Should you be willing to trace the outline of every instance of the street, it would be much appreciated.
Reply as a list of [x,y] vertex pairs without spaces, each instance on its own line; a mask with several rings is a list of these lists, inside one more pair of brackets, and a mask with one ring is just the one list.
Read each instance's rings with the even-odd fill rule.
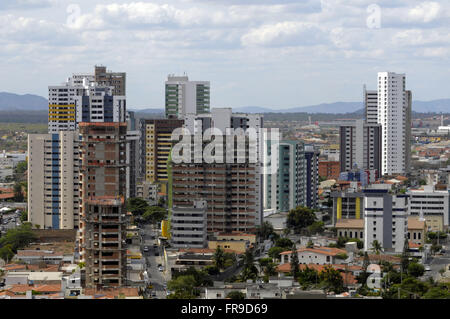
[[431,269],[430,271],[426,271],[424,275],[424,279],[427,279],[431,277],[435,280],[437,280],[440,276],[439,271],[444,268],[448,264],[450,264],[450,253],[448,250],[448,245],[442,245],[442,250],[443,248],[445,251],[444,255],[440,255],[430,256],[427,261],[426,265],[424,266],[429,265]]
[[[156,297],[154,296],[151,298],[166,299],[166,285],[168,280],[167,273],[165,267],[163,252],[162,248],[158,244],[158,238],[159,234],[158,230],[153,228],[152,225],[146,225],[143,229],[141,250],[142,254],[145,258],[146,262],[146,269],[149,279],[150,285],[154,286],[149,292],[148,296],[151,296],[152,292],[156,292]],[[158,265],[162,265],[164,268],[164,272],[160,272]],[[149,251],[147,252],[144,251],[144,247],[148,247]]]

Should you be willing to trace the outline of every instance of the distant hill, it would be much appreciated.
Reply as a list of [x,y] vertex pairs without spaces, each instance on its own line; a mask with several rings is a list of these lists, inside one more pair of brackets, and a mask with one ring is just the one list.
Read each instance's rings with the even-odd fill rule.
[[137,113],[148,113],[152,114],[153,113],[165,113],[165,111],[164,109],[152,108],[148,108],[144,109],[130,109],[128,110],[133,111]]
[[0,92],[0,110],[8,111],[19,110],[26,110],[33,111],[48,110],[48,101],[46,98],[36,95],[29,94],[21,95],[10,93],[4,92]]
[[[299,107],[273,109],[265,107],[255,106],[233,107],[233,112],[250,113],[291,113],[330,114],[363,113],[363,102],[336,102],[334,103],[324,103],[315,105]],[[5,92],[0,92],[0,111],[13,111],[17,110],[28,111],[48,111],[48,102],[46,98],[36,95],[29,94],[21,95]],[[450,99],[439,99],[430,101],[413,101],[412,108],[414,112],[427,113],[450,113]],[[153,108],[137,109],[129,108],[139,114],[156,115],[164,114],[164,109],[160,108]]]
[[[283,109],[272,109],[255,106],[241,107],[233,108],[233,111],[245,113],[309,113],[314,114],[318,113],[331,114],[338,114],[353,113],[357,112],[362,114],[364,111],[364,106],[363,102],[336,102],[334,103],[325,103],[316,105]],[[424,101],[413,101],[412,109],[414,112],[425,113],[450,113],[450,99],[438,99],[440,100]]]

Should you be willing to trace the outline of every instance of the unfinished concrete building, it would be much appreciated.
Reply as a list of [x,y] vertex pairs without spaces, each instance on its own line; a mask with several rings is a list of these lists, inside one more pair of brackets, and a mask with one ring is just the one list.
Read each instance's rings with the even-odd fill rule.
[[124,286],[126,278],[126,227],[127,223],[125,205],[126,183],[126,133],[127,127],[126,123],[80,123],[81,145],[81,188],[80,195],[81,199],[80,215],[81,213],[80,232],[81,260],[85,262],[86,270],[86,276],[85,287],[90,288],[103,288]]

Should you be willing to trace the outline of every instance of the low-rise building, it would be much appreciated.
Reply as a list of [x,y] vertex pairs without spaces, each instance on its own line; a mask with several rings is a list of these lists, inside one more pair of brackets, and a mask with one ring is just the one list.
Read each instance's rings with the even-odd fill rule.
[[335,227],[337,230],[337,236],[340,237],[354,238],[362,240],[364,239],[364,219],[341,219],[336,222]]
[[409,215],[414,216],[418,216],[422,214],[426,220],[427,226],[430,227],[430,231],[442,231],[449,227],[450,215],[449,216],[450,198],[450,192],[447,190],[436,190],[432,185],[427,185],[420,189],[413,189],[408,191],[407,193],[410,197]]
[[171,243],[173,248],[203,248],[206,246],[207,230],[207,205],[206,201],[194,201],[194,207],[177,207],[179,206],[172,207],[171,230]]
[[[346,254],[346,251],[341,249],[328,247],[316,247],[314,248],[301,248],[295,251],[298,256],[299,264],[315,264],[319,265],[332,264],[337,264],[338,256]],[[286,264],[291,262],[292,251],[286,251],[281,253],[281,260],[280,264]]]
[[427,228],[426,222],[425,220],[421,220],[421,218],[413,216],[409,216],[411,217],[408,217],[408,231],[407,235],[410,246],[412,243],[416,245],[423,246],[425,242],[426,238]]

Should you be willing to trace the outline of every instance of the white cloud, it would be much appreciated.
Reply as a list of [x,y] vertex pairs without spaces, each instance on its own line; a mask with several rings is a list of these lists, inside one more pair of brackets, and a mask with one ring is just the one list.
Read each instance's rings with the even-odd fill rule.
[[[9,11],[0,11],[0,68],[7,71],[13,63],[17,68],[29,69],[43,61],[55,61],[55,65],[38,67],[53,68],[62,67],[69,74],[97,63],[107,64],[113,69],[139,73],[147,67],[149,73],[159,69],[164,75],[171,72],[195,70],[202,77],[210,77],[221,83],[232,83],[244,87],[236,78],[261,77],[271,67],[272,72],[289,73],[291,69],[299,70],[306,67],[318,74],[328,74],[331,68],[338,74],[352,71],[361,74],[395,66],[395,70],[408,73],[409,68],[429,70],[429,64],[437,65],[449,57],[450,43],[449,19],[450,5],[447,0],[420,1],[416,0],[261,0],[155,0],[149,1],[109,0],[0,0],[0,7]],[[381,28],[369,29],[366,23],[368,15],[367,6],[374,3],[381,7]],[[79,4],[82,13],[68,24],[67,4]],[[224,91],[220,105],[232,105],[238,98]],[[146,84],[140,84],[136,97],[130,95],[131,103],[143,96]],[[39,80],[44,86],[64,79],[49,75],[49,80]],[[241,94],[239,98],[250,99],[250,94]],[[260,79],[254,78],[255,85],[262,85]],[[135,79],[135,83],[148,82],[142,79]],[[0,85],[11,85],[7,82],[0,80]],[[147,97],[159,102],[160,97]],[[32,7],[40,10],[24,10]],[[289,78],[283,74],[280,79]]]
[[439,3],[435,2],[424,2],[413,8],[408,11],[408,20],[412,22],[421,22],[426,23],[430,22],[434,20],[439,16],[441,9],[441,7]]
[[242,36],[241,43],[245,46],[263,45],[264,46],[278,46],[307,45],[316,44],[319,42],[323,32],[315,24],[295,21],[285,21],[280,23],[265,25],[251,30]]

